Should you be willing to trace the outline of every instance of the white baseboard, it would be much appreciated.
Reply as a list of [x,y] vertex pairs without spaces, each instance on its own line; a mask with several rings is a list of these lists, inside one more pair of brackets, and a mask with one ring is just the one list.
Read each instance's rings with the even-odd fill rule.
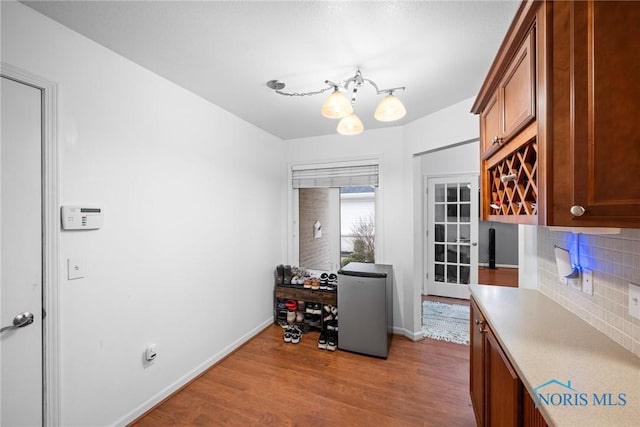
[[399,327],[393,327],[393,333],[396,334],[402,335],[410,339],[415,342],[424,339],[424,335],[423,335],[422,331],[416,332],[412,332],[406,329]]
[[273,316],[269,318],[247,333],[233,342],[177,380],[143,403],[114,423],[115,426],[125,426],[138,418],[172,394],[230,354],[235,350],[273,323]]
[[[496,264],[496,267],[503,268],[519,268],[518,265],[504,264]],[[490,267],[488,263],[479,263],[478,266],[486,267]]]

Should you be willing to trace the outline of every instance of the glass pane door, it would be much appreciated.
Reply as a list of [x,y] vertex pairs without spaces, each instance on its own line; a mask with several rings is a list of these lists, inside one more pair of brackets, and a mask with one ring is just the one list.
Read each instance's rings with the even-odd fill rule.
[[477,176],[470,175],[445,178],[429,178],[427,182],[426,212],[427,242],[425,266],[427,289],[428,294],[468,298],[468,291],[466,285],[477,282],[477,259],[478,195]]

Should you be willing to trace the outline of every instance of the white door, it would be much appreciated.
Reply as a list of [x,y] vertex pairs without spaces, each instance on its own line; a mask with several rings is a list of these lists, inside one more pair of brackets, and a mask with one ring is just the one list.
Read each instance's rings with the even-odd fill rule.
[[[1,171],[0,249],[1,259],[0,300],[0,327],[4,328],[0,335],[0,426],[36,426],[42,424],[42,395],[43,391],[42,370],[42,179],[41,171],[42,123],[41,90],[6,78],[2,76],[0,89],[1,99]],[[33,323],[28,323],[29,315],[33,315]]]
[[426,178],[427,193],[425,211],[427,216],[425,220],[426,228],[425,269],[426,275],[425,286],[427,294],[432,295],[469,299],[468,284],[477,282],[477,258],[478,252],[477,243],[479,214],[478,205],[478,175],[461,175],[459,176]]

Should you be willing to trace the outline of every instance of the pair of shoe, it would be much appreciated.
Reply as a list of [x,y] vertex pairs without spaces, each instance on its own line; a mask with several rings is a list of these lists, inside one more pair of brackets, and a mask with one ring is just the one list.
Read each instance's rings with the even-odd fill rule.
[[305,312],[311,314],[322,314],[321,304],[317,303],[307,303],[306,306]]
[[337,347],[337,341],[338,337],[336,331],[330,331],[323,329],[320,334],[318,341],[318,349],[325,349],[331,351],[335,351]]
[[320,277],[320,290],[335,291],[337,290],[337,275],[334,273],[322,273]]
[[280,285],[289,286],[291,285],[292,273],[292,267],[289,265],[283,265],[281,264],[276,266],[276,275],[275,279],[276,285]]
[[327,290],[333,292],[337,291],[338,278],[336,274],[331,272],[328,276],[327,286]]
[[302,337],[303,333],[301,329],[297,325],[293,324],[288,326],[284,332],[283,338],[284,342],[289,343],[298,344]]
[[277,315],[277,322],[281,327],[285,328],[288,326],[287,315],[287,310],[278,310]]

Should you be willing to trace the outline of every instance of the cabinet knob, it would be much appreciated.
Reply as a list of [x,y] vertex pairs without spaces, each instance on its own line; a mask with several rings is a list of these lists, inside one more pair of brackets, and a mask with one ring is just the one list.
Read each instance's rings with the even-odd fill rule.
[[501,144],[502,140],[502,139],[497,136],[496,136],[491,140],[491,144],[493,145],[497,144]]
[[578,205],[575,205],[570,208],[570,213],[574,216],[578,217],[583,215],[586,211],[583,207]]

